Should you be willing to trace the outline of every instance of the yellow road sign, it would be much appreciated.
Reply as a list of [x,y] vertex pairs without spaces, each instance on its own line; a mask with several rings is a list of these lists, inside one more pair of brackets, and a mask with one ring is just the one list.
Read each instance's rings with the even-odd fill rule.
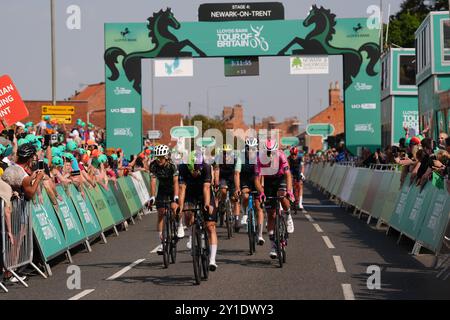
[[75,111],[75,107],[73,106],[42,106],[42,114],[45,115],[74,115]]
[[[70,115],[47,115],[50,116],[50,120],[56,119],[60,124],[64,123],[65,124],[71,124],[72,122],[72,116]],[[44,120],[44,116],[46,115],[42,115],[42,120]]]

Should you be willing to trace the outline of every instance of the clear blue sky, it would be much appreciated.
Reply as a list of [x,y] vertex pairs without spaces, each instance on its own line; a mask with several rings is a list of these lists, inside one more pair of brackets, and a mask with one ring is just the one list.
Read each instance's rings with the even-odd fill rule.
[[[211,115],[219,115],[224,105],[230,105],[241,102],[245,108],[246,121],[250,122],[254,114],[259,119],[265,116],[273,115],[279,120],[289,116],[296,116],[306,122],[306,76],[289,76],[287,57],[269,57],[260,59],[260,77],[227,78],[223,77],[223,59],[195,59],[194,64],[194,78],[186,79],[168,79],[158,78],[155,82],[155,107],[157,111],[162,104],[166,111],[187,113],[188,100],[192,102],[192,113],[206,113],[207,93],[209,89]],[[84,84],[104,81],[104,71],[103,56],[104,49],[103,26],[104,22],[144,22],[153,12],[170,6],[179,21],[197,21],[198,8],[201,3],[216,2],[236,2],[234,1],[202,1],[178,0],[174,1],[146,0],[56,0],[56,25],[57,99],[63,100],[82,88]],[[25,100],[51,99],[51,72],[50,23],[50,0],[3,0],[0,12],[0,29],[3,35],[0,53],[0,74],[10,74]],[[339,18],[366,17],[368,5],[380,5],[380,0],[284,0],[285,19],[305,19],[312,4],[322,5],[332,10]],[[340,57],[330,57],[330,71],[328,75],[310,76],[310,117],[327,106],[329,82],[338,80],[342,83],[342,61]],[[66,27],[67,7],[74,4],[81,7],[81,30],[70,30]],[[397,13],[402,0],[383,0],[383,20],[387,22],[387,7],[391,3],[391,14]],[[151,99],[148,77],[144,76],[144,107],[150,107]],[[143,64],[144,72],[150,69],[149,64]],[[178,88],[174,95],[173,88]]]

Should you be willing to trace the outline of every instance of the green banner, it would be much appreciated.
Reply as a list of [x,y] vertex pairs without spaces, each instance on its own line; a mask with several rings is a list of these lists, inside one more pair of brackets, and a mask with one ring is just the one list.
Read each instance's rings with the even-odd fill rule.
[[118,178],[118,184],[120,188],[131,211],[132,216],[136,215],[140,209],[135,199],[132,189],[130,189],[129,183],[128,183],[126,178],[128,178],[129,177]]
[[58,199],[58,207],[57,214],[60,220],[67,242],[69,248],[73,247],[87,239],[86,235],[76,211],[72,202],[67,196],[66,192],[62,186],[57,186],[56,189],[58,193],[62,198],[62,201]]
[[389,222],[394,212],[396,207],[397,199],[400,193],[400,179],[401,173],[399,172],[394,172],[388,191],[387,196],[383,202],[381,210],[381,214],[380,216],[385,222]]
[[117,200],[111,188],[111,185],[108,185],[108,190],[106,190],[102,187],[100,186],[101,191],[104,198],[106,202],[108,208],[113,218],[115,225],[119,224],[125,220],[124,216],[122,215],[121,210],[117,202]]
[[[170,9],[161,10],[148,19],[148,23],[105,23],[105,48],[106,108],[107,140],[108,146],[124,148],[125,154],[137,154],[141,149],[142,122],[141,91],[141,60],[162,57],[180,57],[184,56],[201,57],[323,55],[339,55],[343,56],[346,146],[355,154],[357,146],[369,146],[373,149],[381,145],[380,102],[379,24],[368,28],[367,18],[338,19],[331,11],[321,7],[313,6],[305,20],[238,21],[224,22],[178,22]],[[125,123],[124,116],[120,111],[123,107],[132,108],[136,113],[127,113]]]
[[44,188],[42,191],[43,201],[43,205],[36,198],[36,204],[31,200],[31,208],[33,228],[39,247],[44,259],[46,262],[63,252],[67,250],[66,240],[55,212],[55,211]]
[[113,182],[109,180],[109,187],[112,191],[115,197],[120,209],[121,214],[123,215],[125,219],[127,219],[131,218],[132,214],[131,215],[131,210],[127,202],[123,193],[118,184],[115,186]]
[[382,176],[381,181],[374,197],[374,202],[373,200],[372,205],[369,211],[372,216],[376,218],[380,218],[381,216],[382,210],[386,200],[388,196],[389,190],[394,173],[393,171],[384,171],[383,173],[382,171]]
[[392,121],[393,139],[392,143],[398,143],[400,139],[405,137],[405,132],[404,127],[410,128],[415,130],[417,135],[419,131],[419,119],[418,104],[418,100],[417,96],[396,96],[393,101],[393,117]]
[[69,187],[70,198],[71,198],[82,224],[86,234],[88,238],[92,238],[102,232],[101,227],[97,217],[90,201],[87,194],[85,200],[82,196],[81,193],[77,190],[75,186],[71,184]]
[[379,189],[383,175],[387,173],[385,171],[381,171],[375,170],[376,171],[372,171],[372,176],[367,189],[366,195],[362,204],[362,210],[372,215],[372,211],[371,213],[372,207],[374,202],[380,199],[376,199],[377,192]]
[[450,198],[446,190],[433,190],[433,196],[430,202],[431,204],[427,210],[427,214],[417,239],[419,241],[426,247],[435,252],[439,252],[443,237],[443,236],[449,221],[450,205]]
[[110,211],[108,209],[107,204],[104,198],[98,185],[94,188],[86,188],[85,191],[89,198],[93,206],[102,229],[102,231],[106,231],[114,226],[114,221]]
[[138,209],[138,211],[142,208],[143,202],[142,203],[143,200],[139,194],[138,187],[135,186],[136,181],[135,179],[137,178],[132,178],[131,176],[127,176],[126,178],[125,176],[125,180],[128,185],[131,192],[132,192],[133,198],[136,204],[136,206]]
[[390,226],[391,226],[398,231],[401,231],[401,225],[403,217],[406,213],[411,211],[412,207],[414,204],[414,199],[418,192],[418,188],[415,188],[413,184],[410,186],[409,175],[404,183],[401,191],[397,198],[395,209],[393,213],[389,222]]

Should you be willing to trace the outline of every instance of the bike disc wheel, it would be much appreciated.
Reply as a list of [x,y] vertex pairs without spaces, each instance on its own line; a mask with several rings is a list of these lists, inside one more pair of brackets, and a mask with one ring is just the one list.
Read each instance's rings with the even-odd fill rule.
[[193,260],[194,276],[194,278],[195,284],[199,285],[201,281],[201,260],[200,258],[201,246],[200,229],[199,231],[196,224],[194,224],[192,228],[192,247],[191,252]]
[[275,238],[276,250],[278,261],[281,269],[283,266],[283,261],[282,252],[280,228],[281,226],[280,216],[278,212],[277,211],[276,215]]
[[209,264],[210,260],[209,241],[208,236],[206,230],[202,230],[202,232],[204,236],[204,246],[202,247],[201,254],[201,259],[202,269],[203,275],[202,280],[207,280],[209,276]]
[[163,237],[163,259],[164,267],[168,269],[169,263],[169,254],[171,241],[170,232],[170,218],[167,218],[170,216],[170,212],[166,212],[164,220]]

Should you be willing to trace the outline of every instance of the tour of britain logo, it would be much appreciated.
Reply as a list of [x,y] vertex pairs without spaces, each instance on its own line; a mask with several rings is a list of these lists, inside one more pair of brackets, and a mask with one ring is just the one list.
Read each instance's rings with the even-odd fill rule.
[[261,34],[263,30],[264,26],[259,26],[253,27],[251,24],[250,29],[246,28],[240,28],[218,29],[217,32],[217,48],[232,48],[245,47],[258,48],[265,52],[269,50],[269,44]]

